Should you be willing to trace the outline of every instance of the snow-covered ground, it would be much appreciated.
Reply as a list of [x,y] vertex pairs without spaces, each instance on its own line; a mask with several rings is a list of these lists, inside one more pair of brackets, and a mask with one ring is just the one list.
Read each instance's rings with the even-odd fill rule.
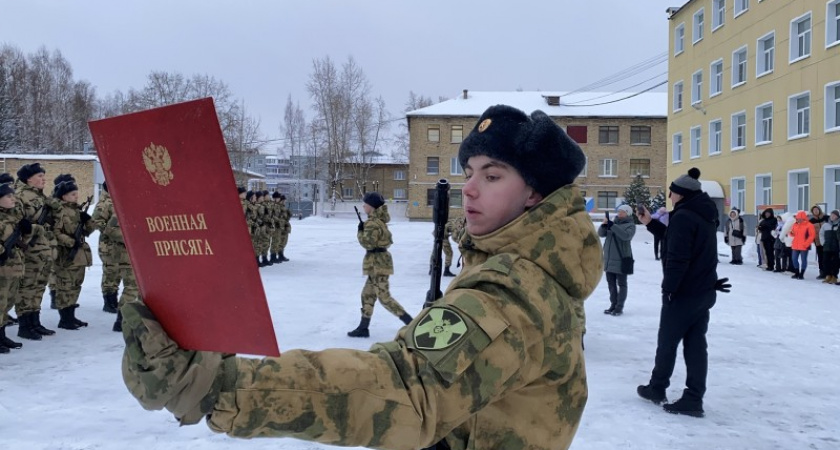
[[[636,386],[647,382],[653,362],[659,313],[661,268],[653,256],[651,235],[640,226],[633,242],[637,273],[629,278],[630,293],[623,317],[604,316],[608,295],[604,279],[587,302],[588,326],[586,353],[590,395],[573,449],[839,449],[840,445],[840,288],[815,281],[816,269],[812,264],[803,281],[757,269],[752,243],[744,249],[745,265],[727,265],[729,248],[720,243],[719,275],[731,278],[733,293],[720,295],[712,314],[708,335],[710,359],[705,419],[670,415],[635,395]],[[123,386],[120,369],[123,344],[121,335],[110,330],[115,316],[101,311],[99,260],[87,272],[77,317],[90,322],[90,327],[77,331],[58,330],[56,335],[39,342],[24,341],[24,348],[0,357],[0,450],[74,449],[215,450],[227,449],[322,449],[330,447],[288,439],[237,440],[213,433],[204,425],[180,427],[168,412],[144,412]],[[291,262],[260,269],[281,350],[296,348],[320,349],[331,347],[366,349],[374,342],[392,339],[401,323],[379,305],[374,315],[370,339],[351,339],[344,334],[359,323],[359,294],[365,280],[361,273],[362,249],[356,244],[356,218],[310,218],[293,222],[293,232],[286,252]],[[432,224],[398,221],[391,224],[396,273],[391,279],[392,294],[411,312],[419,312],[429,284],[427,272]],[[680,397],[685,368],[680,356],[668,395],[672,400]],[[47,307],[42,314],[42,322],[54,329],[59,316]],[[95,248],[96,235],[89,239]],[[16,328],[7,329],[13,338]]]

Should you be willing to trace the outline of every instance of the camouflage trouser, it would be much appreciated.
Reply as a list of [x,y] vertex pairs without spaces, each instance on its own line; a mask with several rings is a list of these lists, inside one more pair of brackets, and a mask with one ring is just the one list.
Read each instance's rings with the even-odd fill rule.
[[268,251],[270,247],[271,232],[271,228],[267,226],[263,226],[261,236],[257,253],[260,255],[265,255]]
[[139,297],[139,291],[134,273],[133,268],[130,264],[117,264],[119,278],[120,277],[123,281],[124,288],[119,300],[119,306],[123,305],[127,302],[131,302],[136,301]]
[[119,286],[123,278],[120,274],[119,262],[113,257],[114,249],[111,247],[118,244],[108,244],[100,241],[98,252],[102,265],[102,269],[101,290],[103,295],[115,293],[119,292]]
[[386,309],[396,316],[401,316],[407,312],[402,307],[391,295],[389,289],[389,275],[377,275],[375,276],[368,276],[361,295],[362,306],[361,311],[363,317],[368,319],[372,317],[375,304],[378,299]]
[[254,252],[257,257],[259,257],[260,253],[259,252],[259,243],[261,238],[260,234],[261,234],[260,228],[259,227],[255,228],[251,236],[252,244]]
[[280,253],[281,249],[282,251],[281,245],[283,238],[284,233],[282,227],[275,227],[272,231],[271,236],[271,240],[270,253],[275,254]]
[[41,310],[41,303],[46,286],[46,283],[52,266],[52,262],[46,264],[41,258],[26,258],[25,263],[25,272],[19,283],[19,293],[15,308],[18,315]]
[[0,277],[0,327],[2,327],[6,322],[9,312],[14,305],[15,307],[15,298],[17,297],[20,279],[20,277],[5,277]]
[[281,252],[283,252],[287,244],[290,232],[290,227],[289,227],[282,233],[280,237],[279,250]]
[[56,265],[55,269],[56,275],[56,296],[55,301],[57,309],[62,309],[76,304],[80,295],[82,284],[84,280],[86,267],[82,266],[70,266]]
[[[444,267],[450,267],[452,263],[453,256],[453,252],[451,246],[447,240],[442,243],[442,249],[444,256]],[[434,251],[430,257],[430,267],[434,262]]]

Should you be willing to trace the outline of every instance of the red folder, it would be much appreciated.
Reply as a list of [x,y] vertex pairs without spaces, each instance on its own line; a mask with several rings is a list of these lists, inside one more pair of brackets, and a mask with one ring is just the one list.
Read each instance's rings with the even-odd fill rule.
[[277,356],[279,352],[270,314],[228,156],[212,99],[207,98],[91,122],[89,126],[122,229],[142,297],[169,335],[184,349]]

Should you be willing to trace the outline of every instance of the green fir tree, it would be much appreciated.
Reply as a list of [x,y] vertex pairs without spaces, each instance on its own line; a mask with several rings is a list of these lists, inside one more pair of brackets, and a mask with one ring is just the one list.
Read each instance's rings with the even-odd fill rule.
[[651,212],[656,212],[660,208],[666,206],[666,200],[664,191],[660,189],[656,195],[651,201]]
[[[639,173],[624,192],[624,204],[630,205],[637,212],[637,205],[641,204],[648,208],[651,202],[650,191],[646,185],[643,178]],[[637,219],[634,214],[634,218],[638,223],[638,217]]]

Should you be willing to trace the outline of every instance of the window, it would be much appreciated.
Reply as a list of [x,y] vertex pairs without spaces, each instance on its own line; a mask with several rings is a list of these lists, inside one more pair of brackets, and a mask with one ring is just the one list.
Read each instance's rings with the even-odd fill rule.
[[702,130],[700,126],[697,126],[690,129],[691,136],[690,143],[690,158],[697,158],[701,156],[701,148],[702,138],[701,136]]
[[631,126],[631,145],[651,145],[651,126]]
[[580,190],[581,197],[586,197],[586,191],[584,190]]
[[737,17],[747,11],[749,7],[749,0],[734,0],[735,5],[734,6],[734,17]]
[[811,50],[811,14],[810,12],[791,21],[790,30],[790,62],[792,63],[810,56]]
[[440,138],[440,129],[439,125],[433,125],[428,127],[427,132],[427,138],[429,142],[439,142]]
[[396,180],[405,180],[405,171],[403,170],[395,170],[393,179]]
[[743,211],[745,210],[746,197],[745,190],[745,178],[733,178],[731,181],[731,206],[740,210]]
[[463,140],[463,125],[451,125],[451,138],[450,143],[461,143]]
[[585,162],[584,166],[581,172],[578,176],[579,177],[585,177],[587,176],[588,162],[588,156],[584,155],[585,161]]
[[746,82],[747,78],[747,48],[744,46],[734,52],[732,58],[732,87],[734,88]]
[[835,0],[827,2],[826,27],[826,47],[828,47],[840,44],[840,0]]
[[450,175],[463,175],[463,169],[460,164],[459,159],[458,157],[451,157],[450,160]]
[[704,8],[700,8],[693,16],[693,45],[703,39],[704,15]]
[[682,147],[683,141],[681,132],[673,135],[672,148],[672,163],[676,163],[681,162],[682,152]]
[[772,204],[772,175],[760,175],[756,177],[756,199],[757,205],[768,205]]
[[723,60],[719,59],[711,64],[710,69],[710,92],[709,96],[712,97],[721,93],[722,92],[723,78]]
[[713,0],[712,23],[712,31],[724,25],[725,21],[725,0]]
[[683,104],[683,82],[681,81],[674,84],[673,93],[673,108],[674,112],[682,110]]
[[602,209],[613,209],[617,206],[616,201],[618,196],[618,192],[614,191],[598,191],[597,196],[597,208]]
[[599,144],[618,144],[619,140],[619,126],[599,126]]
[[435,202],[436,193],[436,189],[427,189],[427,199],[426,206],[433,207]]
[[808,211],[811,205],[810,198],[810,179],[809,172],[807,171],[789,172],[789,199],[788,203],[792,206],[788,209],[793,211],[802,210]]
[[684,51],[685,24],[681,23],[675,28],[674,37],[674,55],[678,55]]
[[630,176],[640,175],[644,177],[650,177],[650,159],[630,159]]
[[455,207],[459,208],[463,207],[462,194],[462,189],[451,189],[449,195],[449,204],[450,208]]
[[616,177],[618,172],[618,159],[601,159],[600,162],[600,177]]
[[825,91],[825,132],[840,131],[840,81],[826,85]]
[[587,126],[575,125],[569,125],[566,131],[569,137],[579,144],[583,144],[587,143]]
[[406,189],[402,188],[395,188],[393,191],[393,198],[396,200],[403,200],[407,198],[406,193]]
[[701,102],[702,98],[702,70],[699,70],[692,75],[692,97],[691,99],[692,105]]
[[709,155],[712,155],[721,153],[722,145],[722,121],[719,119],[710,122],[709,127]]
[[342,188],[341,190],[343,199],[352,199],[354,196],[354,190],[351,186],[351,188]]
[[746,142],[746,113],[743,111],[732,115],[731,132],[731,150],[739,150],[745,148]]
[[758,106],[756,109],[756,145],[760,145],[767,144],[772,142],[773,120],[773,106],[772,101]]
[[788,138],[793,139],[807,136],[810,132],[810,93],[806,92],[789,97],[788,108]]
[[427,164],[426,173],[429,175],[435,175],[439,174],[439,157],[427,157]]
[[775,36],[774,32],[772,32],[758,39],[757,43],[756,72],[756,77],[758,77],[773,72],[774,68],[775,52]]
[[[830,171],[833,171],[833,177],[829,176],[826,177],[827,180],[833,180],[833,191],[829,189],[829,197],[833,193],[834,197],[832,201],[829,202],[829,210],[837,209],[840,208],[840,168],[836,168]],[[832,200],[831,198],[826,200]]]

